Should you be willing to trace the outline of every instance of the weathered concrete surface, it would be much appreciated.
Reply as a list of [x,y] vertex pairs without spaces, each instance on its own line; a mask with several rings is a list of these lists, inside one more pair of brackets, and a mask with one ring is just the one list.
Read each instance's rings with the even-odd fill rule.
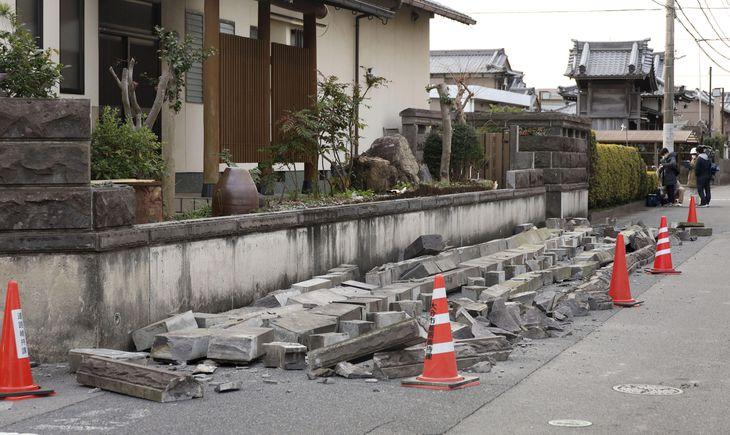
[[[170,313],[191,309],[201,312],[220,312],[244,306],[274,290],[283,289],[344,263],[353,264],[364,270],[398,259],[399,252],[422,234],[440,233],[453,245],[471,245],[511,234],[514,225],[528,220],[537,223],[545,221],[545,191],[495,191],[391,201],[382,206],[369,204],[336,208],[341,218],[350,210],[358,211],[350,219],[336,221],[323,217],[325,211],[335,213],[334,208],[309,210],[300,214],[274,213],[265,220],[260,216],[205,219],[199,221],[138,225],[130,229],[98,233],[91,239],[89,253],[28,255],[0,254],[0,275],[18,280],[21,285],[21,297],[27,300],[24,292],[33,291],[34,309],[26,314],[31,352],[41,361],[65,359],[67,350],[74,347],[104,347],[125,349],[130,347],[129,332],[164,318]],[[267,232],[267,225],[278,225],[288,215],[311,224],[287,223],[288,227]],[[74,235],[74,244],[86,239]]]

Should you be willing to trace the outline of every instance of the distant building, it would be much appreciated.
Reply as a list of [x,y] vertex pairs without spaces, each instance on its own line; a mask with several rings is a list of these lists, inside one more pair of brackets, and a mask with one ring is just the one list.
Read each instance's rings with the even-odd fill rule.
[[[465,50],[435,50],[430,52],[430,69],[431,83],[445,83],[450,86],[451,95],[456,96],[456,84],[462,77],[475,94],[474,101],[469,104],[468,111],[489,111],[492,105],[518,107],[528,110],[534,110],[536,100],[534,88],[528,88],[524,81],[524,73],[513,69],[504,48],[497,49]],[[431,99],[431,109],[438,108],[438,95],[432,92]]]
[[661,115],[661,111],[657,112],[645,110],[642,105],[642,94],[653,93],[660,89],[655,72],[660,60],[648,45],[649,39],[635,41],[611,42],[597,42],[573,41],[573,47],[570,51],[568,66],[565,75],[576,80],[577,89],[577,115],[591,117],[593,129],[602,130],[638,130],[656,122]]

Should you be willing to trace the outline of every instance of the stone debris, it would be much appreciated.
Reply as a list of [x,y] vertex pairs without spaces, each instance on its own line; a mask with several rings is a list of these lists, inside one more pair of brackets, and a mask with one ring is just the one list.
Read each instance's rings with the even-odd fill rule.
[[93,356],[97,357],[101,357],[114,360],[124,361],[135,364],[147,365],[148,361],[149,353],[145,352],[129,352],[110,349],[98,348],[78,348],[76,349],[70,349],[68,356],[68,364],[69,372],[72,374],[76,373],[84,358]]
[[339,362],[335,367],[335,373],[339,376],[349,379],[361,379],[372,378],[373,375],[372,372],[365,369],[357,365],[346,362]]
[[350,338],[348,334],[346,333],[328,332],[330,333],[314,334],[309,337],[309,343],[308,347],[310,351],[311,350],[333,345],[342,341],[344,341]]
[[243,381],[230,381],[228,382],[220,383],[214,387],[214,391],[218,393],[222,393],[234,391],[237,391],[241,389],[243,385]]
[[158,334],[189,329],[195,329],[199,327],[192,311],[188,311],[183,313],[164,319],[137,330],[132,333],[132,339],[135,345],[136,351],[142,351],[150,349],[153,345],[155,338]]
[[439,253],[444,250],[445,246],[442,236],[438,234],[433,234],[429,235],[423,235],[419,237],[406,248],[404,252],[404,259],[409,259],[425,255],[434,255]]
[[309,335],[331,332],[336,332],[338,323],[337,318],[333,316],[319,315],[305,311],[293,313],[270,321],[269,324],[274,331],[276,341],[291,342],[297,342],[306,346],[309,344]]
[[264,344],[274,341],[274,331],[270,328],[248,327],[239,327],[237,328],[224,330],[210,338],[207,353],[207,357],[213,360],[228,363],[244,363],[252,361],[260,357],[264,354]]
[[271,342],[263,344],[265,351],[265,356],[263,361],[265,367],[274,367],[286,370],[304,370],[306,366],[307,347],[298,343],[276,342]]
[[349,320],[347,321],[341,321],[339,324],[339,331],[347,334],[350,338],[354,338],[364,334],[371,331],[374,327],[374,323],[369,321],[361,320]]
[[205,363],[197,364],[193,371],[193,374],[205,374],[209,375],[214,373],[217,369],[218,368],[216,364],[211,362],[207,362]]
[[154,360],[187,362],[207,357],[210,336],[223,330],[205,329],[197,328],[165,333],[156,335],[150,355]]

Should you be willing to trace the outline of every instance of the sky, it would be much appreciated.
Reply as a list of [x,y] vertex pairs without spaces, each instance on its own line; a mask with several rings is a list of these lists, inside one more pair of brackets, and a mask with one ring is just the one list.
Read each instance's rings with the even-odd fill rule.
[[[651,39],[649,46],[655,51],[664,51],[665,35],[665,9],[650,0],[512,0],[507,3],[483,0],[440,0],[441,3],[468,14],[477,20],[477,25],[469,26],[438,16],[432,20],[430,39],[431,49],[470,49],[505,48],[513,69],[525,72],[525,81],[528,87],[547,88],[575,84],[572,80],[564,76],[573,39],[588,41],[611,41]],[[716,51],[703,44],[704,49],[720,64],[716,65],[700,51],[692,36],[675,20],[675,51],[677,58],[675,68],[675,86],[684,85],[692,89],[699,87],[708,90],[709,67],[713,66],[713,87],[724,87],[730,91],[730,43],[730,39],[709,42]],[[703,40],[730,36],[730,0],[677,0]],[[571,12],[607,9],[658,9],[649,11],[599,12]],[[705,10],[717,31],[713,30],[697,4],[711,7]],[[679,11],[678,16],[692,29]]]

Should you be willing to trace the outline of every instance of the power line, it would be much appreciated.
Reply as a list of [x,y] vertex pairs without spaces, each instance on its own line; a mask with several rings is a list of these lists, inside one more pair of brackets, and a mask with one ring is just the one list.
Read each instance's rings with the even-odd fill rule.
[[[702,6],[700,0],[696,0],[702,12],[710,26],[716,35],[726,46],[730,47],[730,45],[725,41],[726,35],[725,37],[724,32],[722,36],[713,23],[708,14]],[[712,14],[712,18],[716,19],[710,9],[709,13]],[[707,5],[707,1],[705,0],[705,5]],[[718,26],[719,28],[719,23]]]
[[[553,14],[576,13],[587,13],[638,12],[647,12],[664,11],[665,7],[661,3],[654,1],[656,3],[662,6],[662,8],[623,8],[605,9],[563,10],[505,10],[483,11],[470,11],[467,13],[474,15],[494,15],[517,14]],[[730,10],[730,6],[717,6],[710,8],[717,10]],[[687,7],[688,10],[694,10],[699,9],[698,7]]]
[[[675,17],[680,24],[694,40],[698,47],[705,55],[709,60],[721,69],[726,72],[730,72],[730,70],[724,67],[716,61],[714,57],[709,54],[701,44],[702,36],[691,21],[684,12],[682,7],[677,0],[676,4],[677,7],[693,29],[697,32],[698,37],[691,31],[689,29],[678,15],[675,14]],[[721,55],[727,59],[727,57],[718,51],[711,44],[705,43],[710,47]],[[653,0],[651,1],[657,2]]]

